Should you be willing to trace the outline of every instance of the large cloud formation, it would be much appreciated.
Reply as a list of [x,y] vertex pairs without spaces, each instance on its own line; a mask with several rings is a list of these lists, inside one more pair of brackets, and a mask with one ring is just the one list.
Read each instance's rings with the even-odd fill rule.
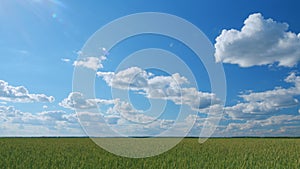
[[288,31],[289,25],[285,23],[281,23],[277,22],[272,19],[266,19],[259,13],[250,15],[244,22],[244,25],[241,30],[232,29],[228,30],[222,30],[222,33],[216,38],[216,42],[215,47],[216,48],[215,55],[216,62],[220,62],[233,64],[237,64],[241,67],[249,67],[257,65],[267,65],[276,63],[280,66],[290,67],[295,66],[300,59],[300,34],[296,34],[292,32]]
[[27,89],[23,86],[17,86],[17,87],[9,85],[8,83],[2,80],[0,80],[0,100],[14,102],[52,102],[54,101],[54,97],[52,96],[47,96],[44,94],[30,94]]
[[199,91],[195,88],[191,87],[182,87],[189,84],[189,81],[183,76],[178,73],[166,76],[156,76],[138,67],[131,67],[120,71],[116,73],[112,72],[97,72],[97,76],[102,77],[108,86],[119,89],[128,90],[139,91],[139,93],[144,95],[145,97],[155,99],[160,99],[173,101],[175,104],[180,105],[184,104],[190,106],[194,110],[200,111],[213,105],[221,103],[220,99],[213,93],[203,92]]

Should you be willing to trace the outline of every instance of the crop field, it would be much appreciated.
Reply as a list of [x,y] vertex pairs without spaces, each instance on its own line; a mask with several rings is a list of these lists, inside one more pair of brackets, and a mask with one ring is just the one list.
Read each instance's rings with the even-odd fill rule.
[[102,149],[96,145],[88,138],[0,138],[0,168],[77,168],[105,168],[109,169],[118,168],[122,169],[131,168],[151,168],[155,169],[160,168],[190,168],[238,168],[300,168],[300,139],[284,138],[215,138],[207,140],[204,144],[199,144],[197,139],[191,138],[185,138],[182,142],[172,149],[158,156],[140,159],[135,159],[116,156]]

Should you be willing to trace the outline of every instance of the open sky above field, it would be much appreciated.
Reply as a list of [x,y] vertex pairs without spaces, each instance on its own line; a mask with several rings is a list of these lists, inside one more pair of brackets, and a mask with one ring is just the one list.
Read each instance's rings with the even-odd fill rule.
[[[221,114],[222,118],[213,136],[300,136],[300,74],[299,70],[300,52],[300,22],[299,1],[262,0],[200,1],[161,0],[143,1],[139,0],[123,1],[108,1],[36,0],[1,0],[0,6],[0,136],[87,136],[78,120],[75,109],[87,116],[79,118],[85,123],[85,118],[98,119],[123,135],[156,135],[171,128],[177,123],[176,129],[169,133],[173,135],[180,131],[187,131],[189,124],[195,123],[188,135],[198,136],[207,118],[215,119],[215,114]],[[78,56],[84,55],[82,48],[88,39],[101,27],[118,18],[139,12],[160,12],[175,15],[184,19],[198,27],[207,37],[214,47],[212,58],[216,64],[222,63],[226,77],[226,100],[222,100],[217,94],[212,92],[209,77],[202,62],[198,58],[184,43],[170,37],[148,34],[131,37],[121,42],[109,50],[104,46],[99,46],[99,56],[91,56],[77,60]],[[126,56],[145,48],[159,48],[176,54],[190,69],[195,78],[198,87],[193,86],[190,78],[181,72],[168,73],[157,69],[144,69],[138,66],[133,66],[114,71]],[[95,81],[95,98],[86,98],[82,93],[72,90],[73,70],[78,67],[96,72]],[[128,89],[131,102],[114,97],[111,93],[112,89],[118,93]],[[144,112],[157,102],[164,102],[166,106],[162,114],[156,115],[160,107],[149,112]],[[179,108],[184,106],[185,114],[178,122]],[[101,111],[96,117],[91,110],[98,106]],[[134,76],[135,80],[129,82],[125,80]],[[132,29],[124,27],[119,32]],[[169,59],[171,66],[173,61]]]

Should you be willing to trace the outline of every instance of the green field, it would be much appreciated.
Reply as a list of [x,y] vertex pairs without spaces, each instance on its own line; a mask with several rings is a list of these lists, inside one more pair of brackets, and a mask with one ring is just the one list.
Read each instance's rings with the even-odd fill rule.
[[300,168],[300,139],[282,138],[220,138],[210,139],[203,144],[199,144],[197,139],[190,138],[186,138],[174,148],[158,156],[141,159],[133,159],[116,156],[100,148],[87,138],[0,138],[0,168],[84,168],[105,168],[109,169],[118,168],[122,169],[131,168],[151,168],[155,169],[160,168],[182,168],[186,169],[193,168],[238,168]]

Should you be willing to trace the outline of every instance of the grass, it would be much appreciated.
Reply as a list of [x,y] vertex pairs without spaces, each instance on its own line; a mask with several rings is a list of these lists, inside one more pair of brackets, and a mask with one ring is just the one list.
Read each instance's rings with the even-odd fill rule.
[[141,159],[133,159],[116,156],[100,148],[87,138],[0,138],[0,168],[36,168],[40,169],[45,168],[104,168],[112,169],[117,168],[123,169],[130,168],[151,168],[155,169],[160,168],[169,168],[173,169],[178,168],[228,168],[232,169],[253,168],[300,168],[300,139],[282,138],[220,138],[210,139],[203,144],[199,144],[197,139],[189,138],[184,139],[182,142],[172,149],[158,156]]

